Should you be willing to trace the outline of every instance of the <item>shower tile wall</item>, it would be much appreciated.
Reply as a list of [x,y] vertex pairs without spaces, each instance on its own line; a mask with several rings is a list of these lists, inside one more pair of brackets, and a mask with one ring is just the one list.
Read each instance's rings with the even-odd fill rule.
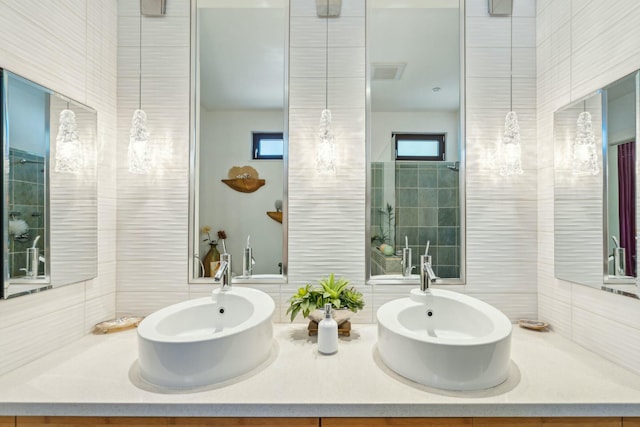
[[384,199],[384,163],[380,162],[372,162],[371,167],[371,212],[370,210],[371,217],[370,222],[372,226],[371,232],[372,236],[380,235],[382,233],[381,226],[385,221],[386,216],[383,215],[384,208],[385,204]]
[[27,152],[11,148],[9,152],[10,172],[8,184],[9,188],[9,219],[24,220],[29,228],[29,232],[17,238],[11,238],[9,242],[9,252],[11,271],[11,277],[24,276],[25,272],[19,269],[26,267],[26,249],[32,245],[35,238],[41,236],[37,244],[40,249],[40,253],[44,255],[44,185],[44,158]]
[[419,256],[424,253],[427,242],[430,242],[429,254],[433,256],[432,263],[435,273],[441,277],[459,277],[460,221],[459,190],[458,191],[459,174],[456,170],[450,169],[448,165],[425,162],[398,162],[396,166],[396,248],[404,247],[406,235],[408,238],[409,246],[412,250],[412,265],[418,265]]

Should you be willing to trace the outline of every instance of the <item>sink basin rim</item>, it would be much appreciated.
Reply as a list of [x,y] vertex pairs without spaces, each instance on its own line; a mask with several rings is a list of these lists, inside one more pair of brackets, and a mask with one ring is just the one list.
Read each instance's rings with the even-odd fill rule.
[[430,289],[432,296],[454,299],[478,311],[487,317],[495,328],[487,335],[465,339],[440,337],[426,337],[422,334],[413,331],[404,326],[399,319],[399,311],[423,305],[425,309],[430,308],[437,310],[437,303],[430,305],[405,298],[394,300],[384,304],[377,310],[377,317],[378,323],[390,331],[409,339],[417,341],[428,341],[445,345],[466,346],[481,345],[498,342],[511,333],[512,325],[508,318],[502,312],[491,305],[480,300],[460,293],[441,289]]
[[159,343],[180,343],[208,341],[213,337],[205,336],[197,338],[190,336],[179,336],[160,333],[157,329],[159,323],[169,317],[182,311],[208,304],[215,305],[214,298],[223,298],[227,295],[234,297],[246,299],[255,298],[260,302],[253,305],[254,310],[248,319],[238,325],[231,327],[227,327],[221,332],[215,334],[216,338],[232,335],[240,331],[252,328],[272,317],[275,310],[275,304],[272,298],[263,292],[250,288],[232,288],[224,291],[218,288],[213,291],[211,297],[204,297],[188,300],[165,307],[150,314],[138,325],[137,332],[139,337],[146,340]]

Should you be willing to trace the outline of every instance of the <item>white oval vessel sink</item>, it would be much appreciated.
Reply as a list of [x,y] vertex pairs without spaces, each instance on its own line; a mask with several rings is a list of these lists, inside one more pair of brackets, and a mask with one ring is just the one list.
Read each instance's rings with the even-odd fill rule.
[[506,381],[509,371],[512,324],[506,316],[494,307],[475,298],[460,293],[432,288],[427,295],[416,289],[412,291],[410,297],[391,301],[381,306],[377,312],[378,328],[378,352],[383,362],[391,369],[402,376],[428,386],[450,390],[476,390],[489,388]]
[[189,388],[218,383],[241,375],[257,367],[271,356],[273,335],[272,318],[275,307],[273,299],[265,293],[251,288],[232,288],[228,290],[215,290],[211,297],[198,298],[169,306],[153,313],[144,319],[137,328],[140,376],[146,381],[159,386],[174,388]]

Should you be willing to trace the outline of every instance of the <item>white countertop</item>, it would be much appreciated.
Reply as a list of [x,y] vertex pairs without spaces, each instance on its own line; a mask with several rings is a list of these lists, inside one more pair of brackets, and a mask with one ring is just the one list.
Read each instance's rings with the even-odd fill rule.
[[543,333],[525,330],[514,326],[512,346],[512,368],[508,381],[492,389],[475,392],[451,392],[429,388],[402,378],[385,368],[377,358],[375,350],[377,325],[354,325],[351,338],[341,338],[338,353],[329,357],[316,352],[316,338],[307,337],[304,325],[276,324],[274,330],[276,356],[262,367],[238,380],[190,392],[164,393],[138,387],[136,372],[137,346],[135,330],[100,336],[90,335],[62,349],[0,377],[0,415],[191,416],[426,416],[640,416],[640,377],[551,332]]

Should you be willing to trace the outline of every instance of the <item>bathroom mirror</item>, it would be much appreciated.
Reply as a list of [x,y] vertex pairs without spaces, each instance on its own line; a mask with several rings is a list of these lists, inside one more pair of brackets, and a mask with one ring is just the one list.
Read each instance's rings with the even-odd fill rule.
[[464,148],[464,109],[463,78],[464,2],[453,0],[430,2],[377,0],[368,2],[367,19],[368,81],[370,95],[368,101],[368,152],[370,164],[368,193],[369,215],[366,251],[371,283],[417,283],[419,258],[427,248],[438,283],[464,283],[464,164],[462,155]]
[[[602,95],[599,91],[554,113],[554,135],[555,141],[554,164],[554,232],[555,274],[558,278],[599,288],[603,285],[602,256],[603,227],[602,214],[603,209],[602,132]],[[591,116],[592,148],[586,147],[587,152],[584,157],[591,160],[596,168],[590,173],[585,165],[581,170],[581,164],[574,165],[574,159],[580,155],[579,150],[574,147],[577,135],[578,119],[582,113],[587,113]]]
[[636,295],[637,266],[636,219],[636,150],[638,114],[638,73],[636,72],[609,85],[589,96],[557,111],[554,115],[555,157],[555,209],[554,213],[555,227],[555,273],[558,278],[623,294]]
[[5,299],[94,278],[97,273],[97,198],[95,152],[96,128],[96,111],[6,70],[0,70],[2,74],[1,97],[3,162],[2,179],[3,207],[3,284],[0,296]]
[[[218,267],[219,255],[225,251],[232,255],[232,273],[235,281],[283,282],[286,271],[286,227],[287,95],[286,84],[288,17],[288,0],[249,0],[241,2],[218,0],[198,0],[192,2],[192,100],[190,239],[190,282],[210,283]],[[243,257],[248,246],[252,252],[251,256]]]

